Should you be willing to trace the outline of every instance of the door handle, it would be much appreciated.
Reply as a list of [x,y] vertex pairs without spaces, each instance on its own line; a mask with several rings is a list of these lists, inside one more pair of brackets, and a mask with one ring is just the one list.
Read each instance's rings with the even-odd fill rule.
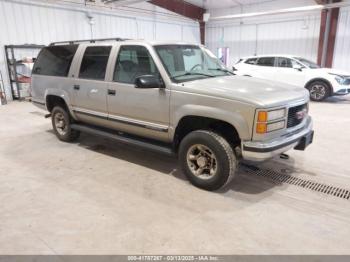
[[116,95],[116,91],[111,89],[108,89],[108,95],[114,95],[112,96]]
[[73,89],[74,88],[76,90],[80,90],[80,85],[74,85]]

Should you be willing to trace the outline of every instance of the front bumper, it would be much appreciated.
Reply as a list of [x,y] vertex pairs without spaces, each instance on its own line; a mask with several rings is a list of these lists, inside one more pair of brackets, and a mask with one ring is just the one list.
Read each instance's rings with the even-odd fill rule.
[[350,93],[350,88],[344,88],[340,89],[333,93],[333,95],[339,95],[337,96],[342,95],[346,95]]
[[242,141],[242,153],[243,159],[253,161],[263,161],[271,158],[275,156],[294,148],[298,150],[304,150],[306,146],[312,143],[313,133],[312,126],[312,120],[309,116],[309,118],[305,125],[299,129],[293,132],[285,134],[277,139],[266,141]]

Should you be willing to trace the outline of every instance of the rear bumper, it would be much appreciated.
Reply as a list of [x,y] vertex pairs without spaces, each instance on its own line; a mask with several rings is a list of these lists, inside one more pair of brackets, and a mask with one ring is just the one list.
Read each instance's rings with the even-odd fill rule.
[[313,127],[311,118],[309,118],[305,126],[295,132],[287,134],[274,140],[266,141],[242,141],[242,153],[243,159],[253,161],[263,161],[271,158],[282,153],[294,148],[300,150],[304,150],[306,146],[312,143],[313,133],[312,127]]

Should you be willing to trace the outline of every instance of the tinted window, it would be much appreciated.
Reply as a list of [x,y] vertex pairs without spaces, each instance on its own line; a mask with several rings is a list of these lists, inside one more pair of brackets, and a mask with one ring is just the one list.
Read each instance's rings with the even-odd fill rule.
[[151,56],[146,48],[142,46],[122,46],[120,49],[117,60],[114,73],[114,81],[126,83],[134,84],[137,77],[143,75],[159,75],[158,71],[154,62]]
[[299,61],[307,66],[312,69],[320,68],[320,66],[313,62],[309,60],[302,58],[295,57],[295,59],[299,60]]
[[80,69],[79,77],[87,79],[104,80],[108,60],[111,48],[111,46],[92,46],[86,48],[82,61]]
[[56,76],[67,76],[70,68],[71,63],[78,46],[76,45],[69,45],[65,46],[52,46],[43,48],[38,57],[35,63],[33,70],[33,74],[43,75]]
[[244,62],[247,64],[256,64],[257,58],[251,58],[249,59],[248,59]]
[[262,66],[268,66],[272,67],[274,66],[274,62],[275,58],[273,57],[261,57],[263,58],[259,58],[257,62],[257,65]]
[[292,68],[292,64],[293,66],[291,59],[287,58],[285,58],[279,57],[278,59],[277,66],[279,67],[283,67]]

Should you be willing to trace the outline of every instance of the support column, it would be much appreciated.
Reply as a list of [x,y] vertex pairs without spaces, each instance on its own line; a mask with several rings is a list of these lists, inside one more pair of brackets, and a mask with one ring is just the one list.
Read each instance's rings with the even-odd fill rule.
[[321,17],[320,31],[319,40],[318,52],[317,63],[322,66],[327,67],[332,67],[333,61],[334,52],[336,37],[337,28],[339,15],[339,8],[334,8],[332,9],[322,10]]
[[205,9],[189,3],[182,0],[150,0],[149,3],[150,3],[168,10],[176,13],[185,17],[198,21],[200,26],[200,35],[201,43],[205,45],[205,23],[203,20],[203,14],[204,14],[206,10]]

